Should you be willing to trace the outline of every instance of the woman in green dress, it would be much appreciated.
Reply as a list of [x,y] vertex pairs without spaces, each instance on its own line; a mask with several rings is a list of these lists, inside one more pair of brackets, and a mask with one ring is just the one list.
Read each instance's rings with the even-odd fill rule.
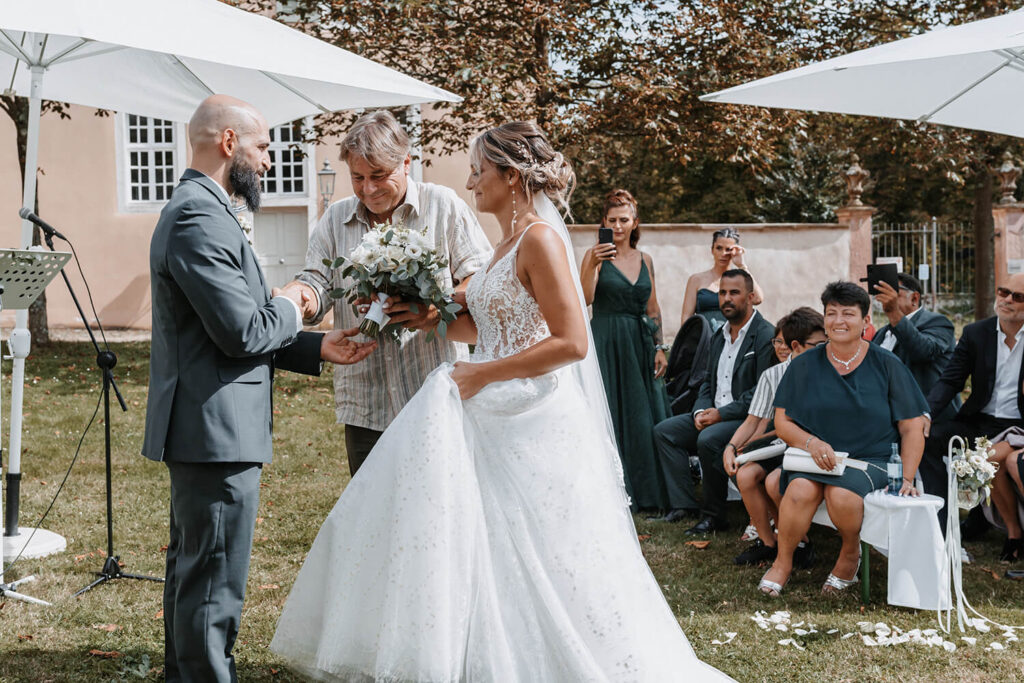
[[900,495],[919,496],[913,484],[924,446],[927,403],[911,373],[893,353],[861,339],[868,320],[870,301],[867,291],[849,281],[830,283],[821,295],[828,343],[810,350],[793,359],[775,394],[775,424],[778,435],[789,445],[807,451],[821,470],[832,471],[836,464],[835,452],[844,452],[868,465],[866,471],[847,466],[842,476],[782,470],[780,485],[783,495],[779,511],[777,558],[758,586],[763,593],[778,597],[789,578],[793,564],[793,551],[810,526],[813,516],[823,499],[843,543],[838,558],[822,589],[823,593],[838,593],[855,583],[860,560],[859,535],[863,518],[863,497],[887,484],[886,464],[897,443],[904,473]]
[[661,312],[657,302],[653,262],[650,256],[636,248],[639,237],[637,202],[627,190],[615,190],[606,195],[602,225],[613,230],[613,243],[595,245],[586,252],[580,270],[582,288],[593,313],[591,323],[596,351],[601,369],[614,426],[627,489],[634,510],[667,510],[668,502],[664,479],[658,463],[653,437],[653,426],[670,415],[668,398],[661,378],[667,368],[666,349],[662,343]]

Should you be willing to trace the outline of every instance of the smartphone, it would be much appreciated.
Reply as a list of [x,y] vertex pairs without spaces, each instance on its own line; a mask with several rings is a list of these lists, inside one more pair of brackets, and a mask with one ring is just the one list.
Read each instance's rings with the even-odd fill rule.
[[612,229],[607,227],[601,226],[598,230],[598,244],[609,244],[614,242],[614,237]]
[[877,285],[881,282],[887,282],[894,290],[898,290],[898,268],[896,264],[892,263],[884,264],[867,264],[867,274],[868,292],[871,294],[877,294]]

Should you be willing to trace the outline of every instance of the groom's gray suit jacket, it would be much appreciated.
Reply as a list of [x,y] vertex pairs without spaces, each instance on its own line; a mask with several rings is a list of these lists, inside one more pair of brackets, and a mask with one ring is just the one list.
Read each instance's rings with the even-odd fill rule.
[[187,169],[159,219],[151,242],[152,348],[143,455],[154,460],[185,462],[271,462],[272,386],[274,367],[309,374],[320,374],[320,334],[296,332],[293,305],[280,298],[272,299],[256,257],[220,188],[207,175]]

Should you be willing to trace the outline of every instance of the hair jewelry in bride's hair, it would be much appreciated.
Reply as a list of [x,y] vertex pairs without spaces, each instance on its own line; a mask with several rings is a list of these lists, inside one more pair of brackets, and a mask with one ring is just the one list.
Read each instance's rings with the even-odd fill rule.
[[561,153],[554,150],[543,131],[535,122],[518,121],[505,124],[485,131],[472,142],[471,155],[473,163],[478,166],[482,159],[487,159],[501,171],[512,169],[517,171],[521,179],[521,188],[526,195],[528,202],[532,202],[535,193],[543,193],[556,202],[566,216],[570,214],[569,200],[576,183],[575,174],[570,163]]

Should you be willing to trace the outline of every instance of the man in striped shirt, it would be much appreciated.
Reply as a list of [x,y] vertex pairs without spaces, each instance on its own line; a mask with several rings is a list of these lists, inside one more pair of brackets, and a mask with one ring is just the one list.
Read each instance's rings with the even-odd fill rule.
[[768,445],[775,435],[774,430],[768,431],[773,425],[775,393],[792,359],[809,349],[827,342],[822,314],[808,307],[801,307],[786,316],[779,324],[784,341],[792,350],[790,357],[784,362],[769,368],[761,374],[752,399],[747,417],[733,435],[723,452],[723,464],[727,475],[734,476],[743,501],[759,537],[749,548],[734,559],[735,564],[753,564],[774,560],[776,553],[776,537],[769,520],[778,516],[777,506],[768,493],[768,486],[778,488],[777,478],[767,478],[781,466],[782,455],[763,460],[747,462],[740,466],[735,463],[739,450],[749,450]]
[[[472,209],[450,188],[412,180],[407,176],[411,163],[409,138],[391,114],[385,110],[368,113],[357,120],[341,143],[341,160],[347,162],[355,195],[331,204],[310,237],[304,269],[288,287],[299,287],[303,294],[304,322],[316,325],[333,306],[335,330],[358,326],[366,307],[355,311],[344,301],[333,302],[328,292],[344,285],[339,269],[332,272],[322,261],[351,254],[371,226],[396,219],[415,229],[424,229],[439,254],[450,261],[447,284],[463,291],[473,273],[487,265],[493,251]],[[427,342],[425,334],[436,326],[439,318],[436,308],[419,305],[415,314],[408,304],[394,301],[387,311],[392,322],[402,322],[406,328],[397,343],[382,341],[376,353],[360,364],[334,367],[334,383],[337,421],[345,426],[345,442],[351,475],[355,474],[386,427],[419,388],[428,374],[442,363],[466,359],[468,347],[435,337]]]

